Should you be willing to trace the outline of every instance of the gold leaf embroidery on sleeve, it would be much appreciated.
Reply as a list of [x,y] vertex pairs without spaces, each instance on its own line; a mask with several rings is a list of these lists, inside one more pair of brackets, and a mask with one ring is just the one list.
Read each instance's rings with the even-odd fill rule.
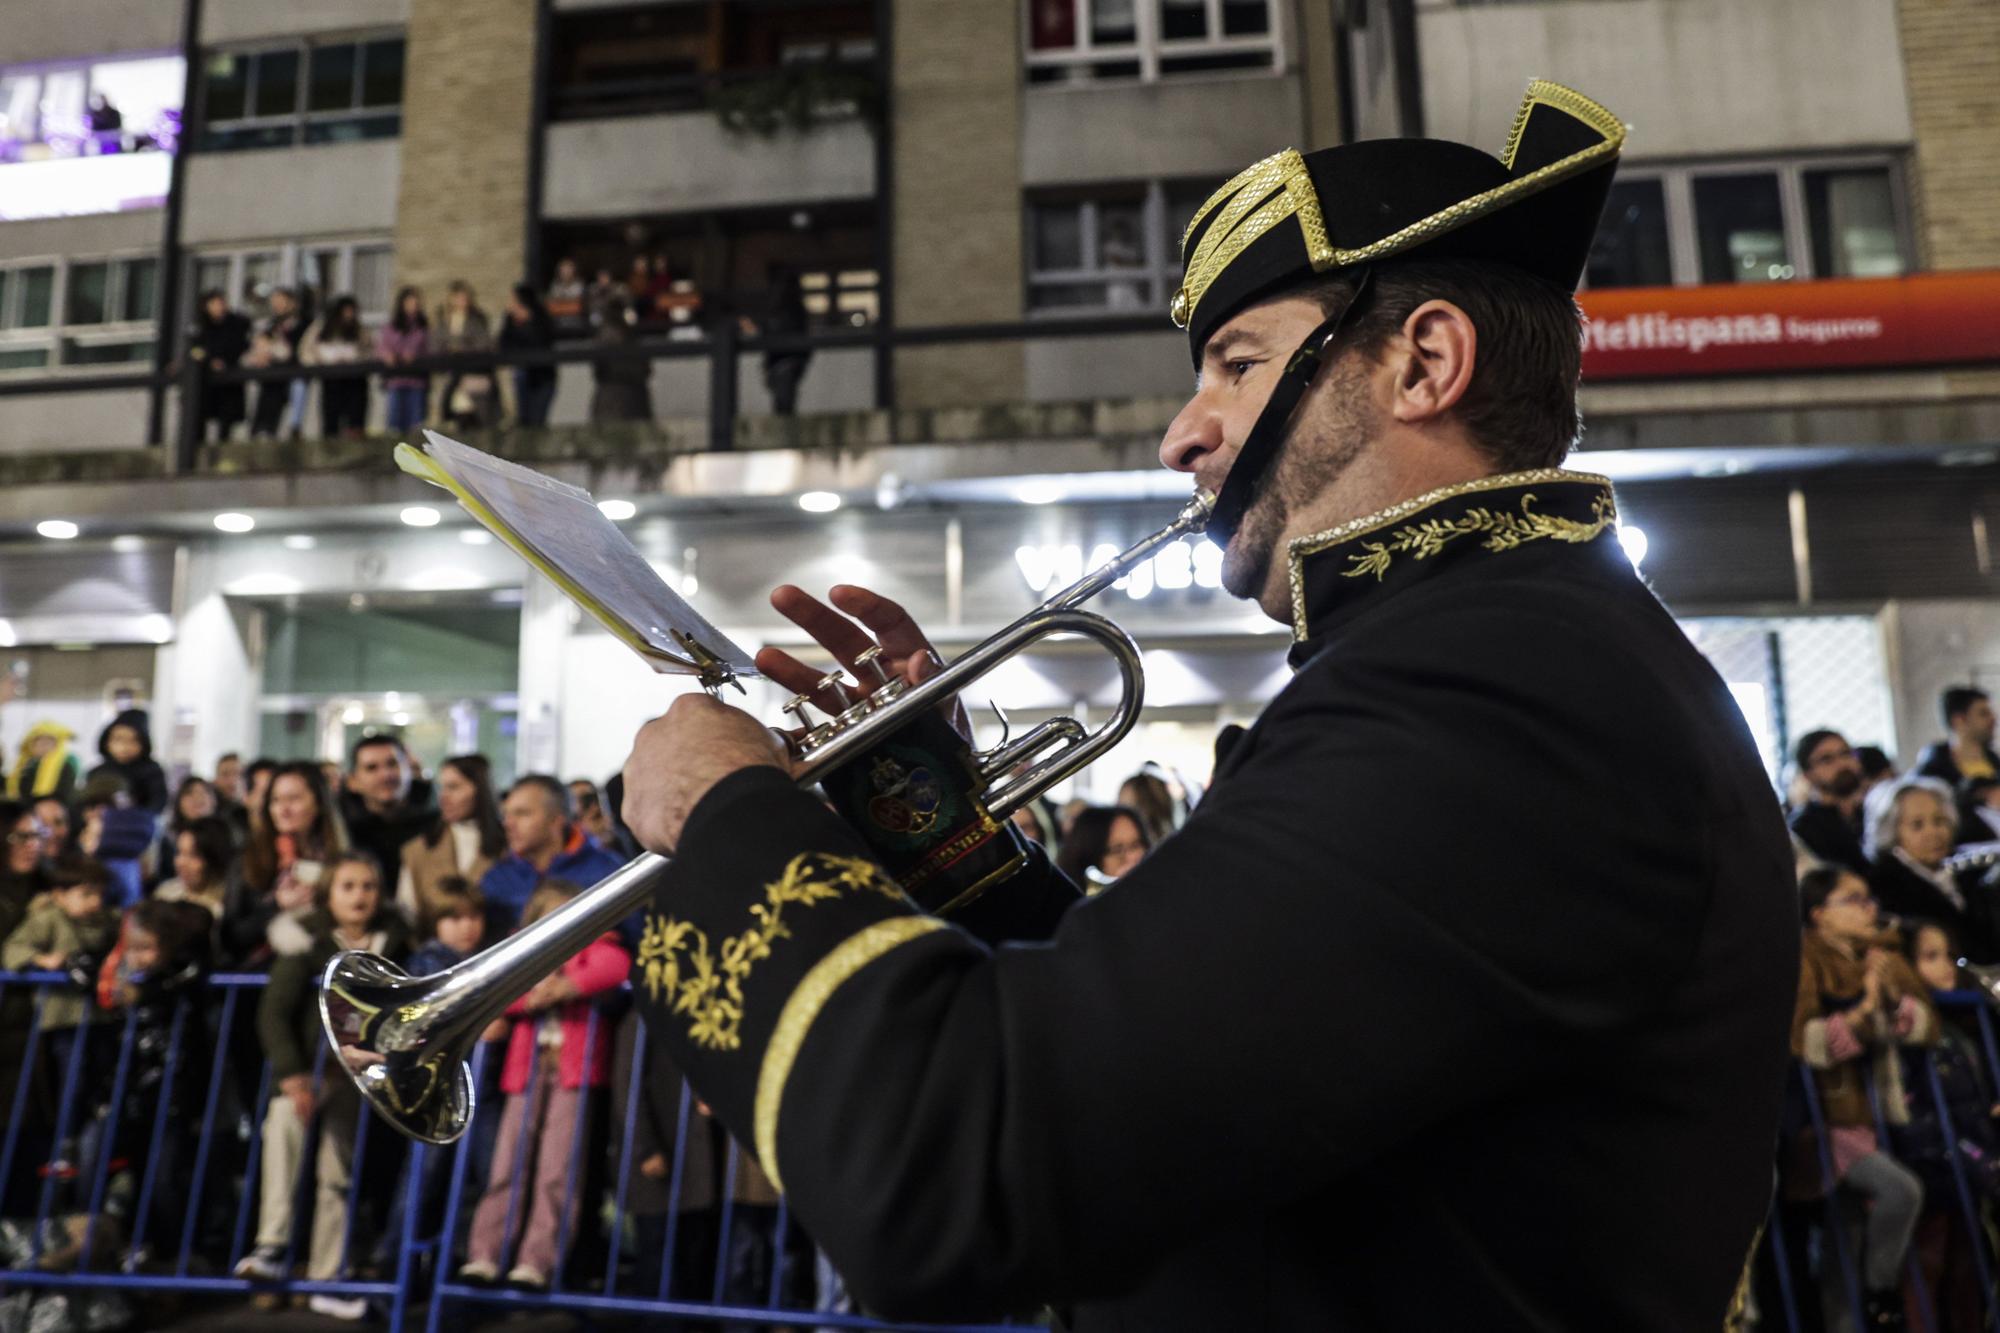
[[1593,499],[1593,518],[1589,522],[1534,511],[1535,496],[1533,492],[1522,495],[1519,513],[1474,507],[1455,519],[1431,519],[1397,528],[1382,541],[1364,541],[1360,552],[1347,555],[1351,567],[1341,573],[1348,578],[1372,575],[1380,582],[1397,556],[1406,554],[1419,561],[1437,554],[1452,542],[1467,535],[1484,535],[1483,549],[1496,552],[1507,551],[1536,540],[1549,539],[1575,544],[1593,540],[1615,521],[1609,496],[1601,495]]
[[861,890],[900,900],[902,890],[875,865],[864,859],[812,852],[794,856],[778,879],[765,885],[763,902],[751,906],[751,927],[716,944],[690,921],[647,914],[637,957],[641,980],[650,998],[691,1019],[690,1036],[699,1046],[715,1050],[739,1050],[744,1009],[744,984],[758,963],[770,957],[773,942],[791,936],[783,915],[787,907],[807,908]]

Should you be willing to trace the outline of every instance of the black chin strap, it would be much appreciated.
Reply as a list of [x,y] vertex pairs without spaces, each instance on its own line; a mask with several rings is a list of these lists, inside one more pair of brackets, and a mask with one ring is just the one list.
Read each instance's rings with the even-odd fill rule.
[[1366,294],[1372,270],[1362,266],[1355,278],[1355,293],[1348,303],[1309,334],[1289,359],[1266,404],[1246,438],[1217,497],[1205,531],[1221,545],[1227,545],[1255,497],[1259,483],[1277,457],[1298,406],[1328,359],[1327,354]]

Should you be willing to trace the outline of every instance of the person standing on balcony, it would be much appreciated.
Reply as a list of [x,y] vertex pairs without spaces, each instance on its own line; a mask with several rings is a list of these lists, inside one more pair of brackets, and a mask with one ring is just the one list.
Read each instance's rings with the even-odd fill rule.
[[382,382],[386,397],[386,426],[391,433],[399,436],[420,430],[428,414],[428,373],[406,369],[424,360],[430,352],[429,320],[424,312],[421,291],[410,285],[399,290],[390,323],[376,334],[376,354],[389,367],[406,367],[401,371],[385,371]]
[[[269,313],[257,328],[246,364],[256,367],[291,365],[298,361],[300,344],[308,328],[308,320],[291,288],[276,287],[268,295]],[[303,389],[304,381],[271,379],[258,381],[255,408],[250,431],[252,439],[277,438],[295,391]],[[296,420],[290,434],[297,438]]]
[[579,338],[589,334],[591,321],[586,306],[587,289],[574,258],[564,257],[558,261],[554,276],[547,289],[545,305],[553,321],[557,336],[563,338]]
[[[555,323],[536,292],[528,284],[516,284],[511,291],[498,342],[503,353],[538,353],[552,350],[556,340]],[[557,387],[557,368],[552,363],[513,366],[518,422],[523,427],[538,429],[545,426]]]
[[[1293,631],[1292,676],[1233,751],[1184,827],[1114,885],[1087,901],[1040,865],[986,892],[988,942],[917,911],[855,831],[797,784],[785,750],[760,718],[694,692],[642,730],[625,768],[624,818],[647,849],[671,855],[645,915],[632,982],[651,1037],[761,1164],[871,1314],[959,1322],[1050,1304],[1069,1331],[1557,1329],[1660,1333],[1719,1327],[1738,1296],[1770,1189],[1801,938],[1790,838],[1741,709],[1621,550],[1609,479],[1560,469],[1576,440],[1582,332],[1574,299],[1626,134],[1615,115],[1571,89],[1531,83],[1502,157],[1436,139],[1379,140],[1266,158],[1224,185],[1195,212],[1171,317],[1187,331],[1198,386],[1161,441],[1161,462],[1211,496],[1224,587]],[[860,680],[868,652],[911,683],[938,670],[931,644],[900,606],[846,585],[826,604],[786,586],[772,602]],[[756,664],[773,683],[838,708],[819,668],[767,647]]]
[[606,353],[593,363],[594,386],[589,417],[593,425],[650,420],[653,415],[650,394],[651,362],[644,356],[626,354],[635,340],[629,311],[622,300],[613,299],[604,306],[604,317],[596,336],[596,344]]
[[359,439],[365,429],[368,401],[368,382],[365,372],[355,367],[372,356],[372,339],[360,320],[358,303],[352,295],[336,297],[324,316],[312,324],[301,343],[300,359],[303,364],[330,368],[320,381],[322,432],[326,439]]
[[[801,339],[807,334],[809,322],[799,272],[788,265],[774,265],[770,272],[771,290],[768,310],[760,331],[766,338]],[[798,391],[812,354],[809,347],[767,348],[763,354],[763,373],[775,415],[789,416],[796,414]]]
[[[482,360],[448,371],[442,398],[442,416],[452,429],[475,430],[490,428],[498,417],[497,393],[491,363]],[[447,302],[437,318],[437,350],[448,356],[463,357],[489,353],[494,350],[494,338],[488,318],[477,302],[472,286],[463,280],[453,280],[448,289]]]
[[[251,348],[250,320],[229,307],[227,295],[219,289],[210,289],[202,294],[200,314],[190,336],[189,356],[200,362],[211,375],[237,368]],[[215,426],[215,439],[227,442],[236,426],[245,419],[246,389],[243,383],[220,383],[204,379],[200,404],[205,438],[210,424]]]

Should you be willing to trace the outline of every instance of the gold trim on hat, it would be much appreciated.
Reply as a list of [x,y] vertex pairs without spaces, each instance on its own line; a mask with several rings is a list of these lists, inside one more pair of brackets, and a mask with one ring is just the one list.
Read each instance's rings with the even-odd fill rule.
[[[1226,200],[1227,204],[1186,263],[1185,277],[1169,308],[1175,327],[1187,328],[1200,301],[1225,268],[1255,240],[1285,218],[1297,213],[1306,232],[1308,254],[1315,274],[1392,255],[1450,231],[1619,155],[1626,136],[1625,126],[1606,108],[1572,89],[1539,79],[1531,81],[1500,160],[1510,170],[1532,109],[1540,104],[1570,114],[1604,136],[1603,141],[1427,216],[1369,244],[1350,249],[1334,248],[1327,240],[1318,200],[1302,157],[1291,149],[1253,165],[1214,193],[1197,212],[1182,240],[1183,253],[1196,224]],[[1285,195],[1272,197],[1281,184]]]

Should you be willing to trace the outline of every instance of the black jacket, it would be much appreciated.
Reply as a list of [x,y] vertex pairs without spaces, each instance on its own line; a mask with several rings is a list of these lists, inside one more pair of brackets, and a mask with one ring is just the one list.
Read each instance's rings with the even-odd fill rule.
[[1967,874],[1956,878],[1965,905],[1955,904],[1938,886],[1906,865],[1891,852],[1879,852],[1868,872],[1871,891],[1883,912],[1906,919],[1932,921],[1949,927],[1964,957],[1977,964],[2000,962],[2000,929],[1996,929],[1993,892]]
[[[1920,753],[1912,770],[1917,775],[1938,778],[1956,790],[1964,779],[1954,755],[1951,742],[1948,738],[1930,744]],[[1989,748],[1986,752],[1987,761],[2000,773],[2000,757]]]
[[1817,801],[1809,801],[1792,814],[1789,823],[1791,831],[1808,850],[1822,862],[1847,868],[1865,876],[1869,873],[1869,862],[1863,850],[1858,822],[1847,819],[1836,807]]
[[[169,793],[165,772],[154,758],[148,715],[143,709],[129,709],[119,713],[99,732],[98,749],[102,761],[89,772],[86,781],[108,774],[120,776],[126,783],[132,806],[156,814],[162,812],[168,803]],[[108,753],[108,740],[111,730],[119,725],[135,730],[141,741],[141,753],[136,759],[122,763],[113,760]]]
[[647,919],[633,977],[651,1031],[731,1130],[754,1149],[865,1306],[891,1316],[970,1318],[1052,1302],[1074,1330],[1686,1330],[1719,1328],[1767,1203],[1800,949],[1791,849],[1775,797],[1728,690],[1635,575],[1612,532],[1608,482],[1546,472],[1457,487],[1293,547],[1297,673],[1241,742],[1190,821],[1113,888],[1066,911],[1049,943],[986,947],[966,932],[920,916],[870,865],[855,834],[774,768],[733,774],[697,804]]

